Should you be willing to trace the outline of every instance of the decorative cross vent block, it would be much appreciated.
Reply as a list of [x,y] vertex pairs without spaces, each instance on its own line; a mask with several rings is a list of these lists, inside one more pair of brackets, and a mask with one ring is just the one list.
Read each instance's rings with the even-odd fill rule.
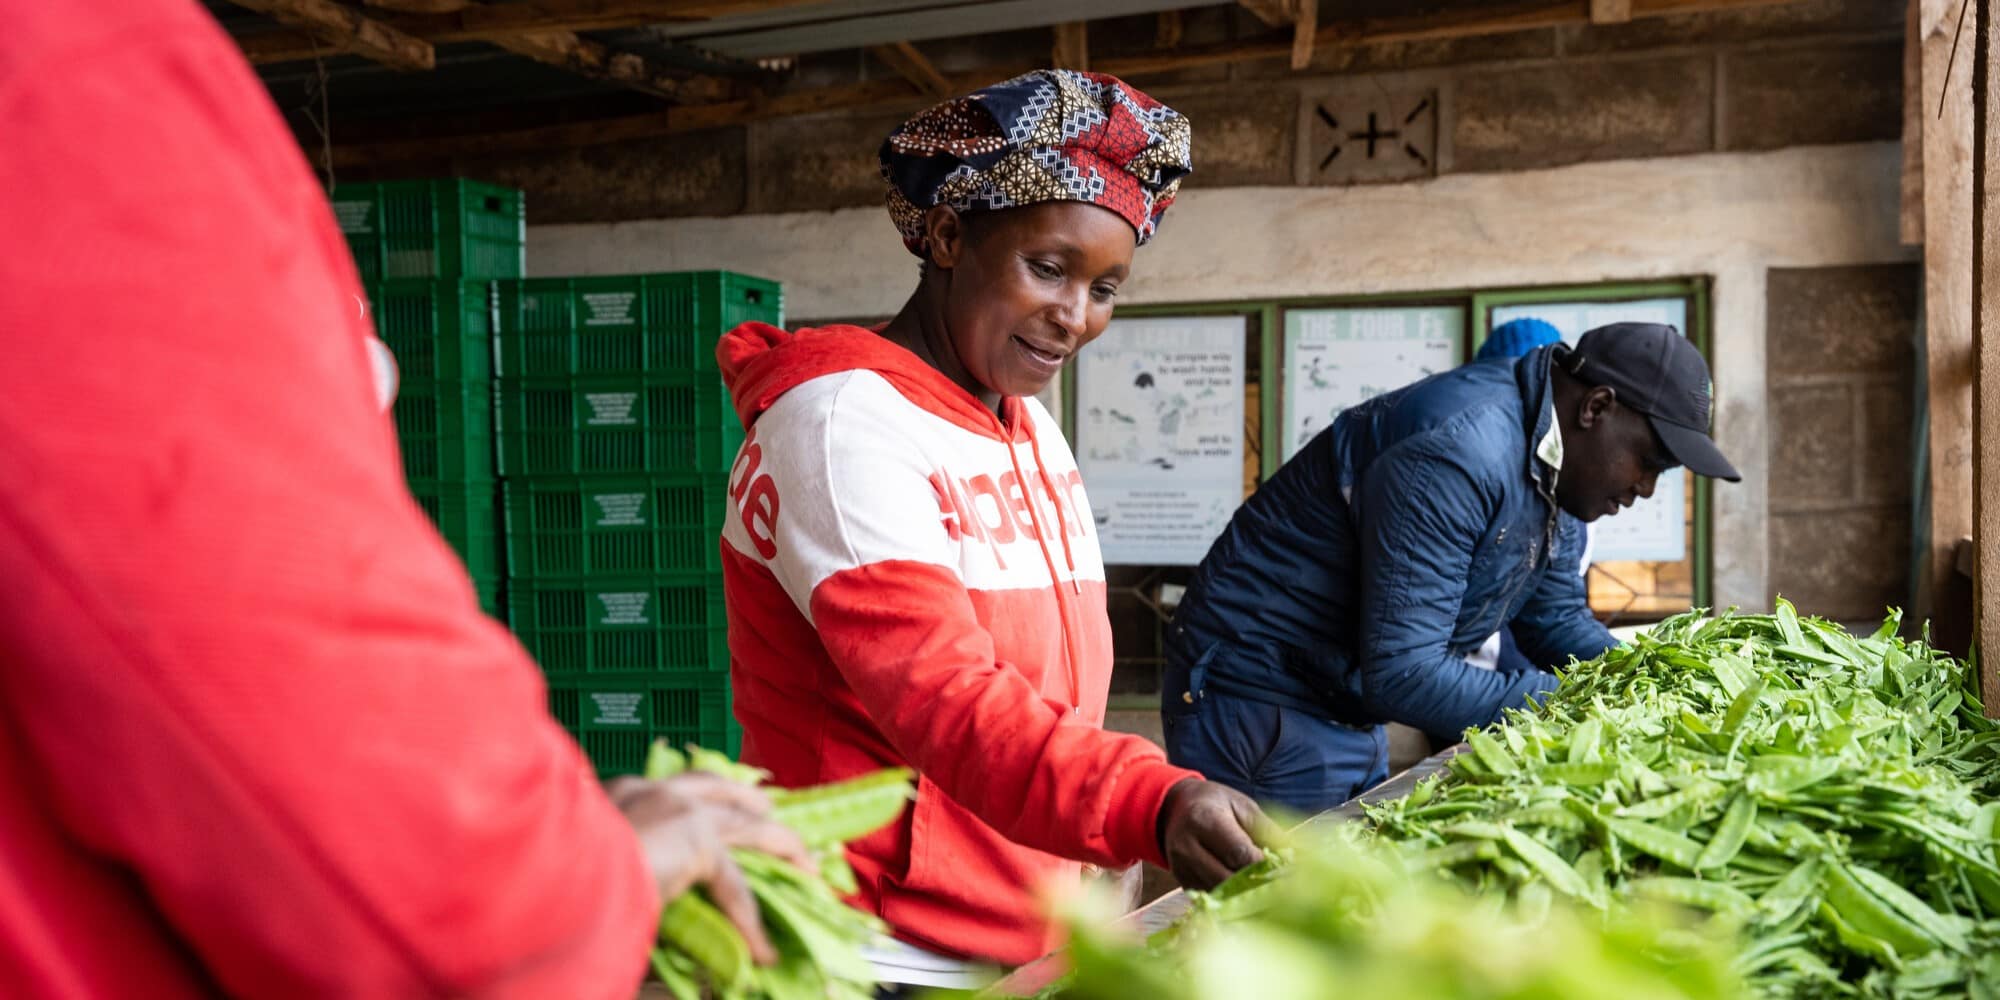
[[1303,110],[1307,176],[1312,184],[1339,185],[1401,181],[1431,177],[1436,173],[1437,99],[1435,90],[1384,91],[1372,89],[1306,98]]

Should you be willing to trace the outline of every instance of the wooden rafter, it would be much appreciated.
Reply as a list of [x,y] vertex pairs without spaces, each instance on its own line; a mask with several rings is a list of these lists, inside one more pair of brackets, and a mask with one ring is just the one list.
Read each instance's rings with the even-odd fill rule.
[[[657,70],[641,55],[619,51],[566,30],[554,29],[496,37],[491,44],[520,56],[588,78],[611,83],[657,97],[688,102],[716,101],[732,95],[728,82],[712,77],[678,78]],[[439,14],[459,12],[483,6],[482,0],[364,0],[369,6],[394,12]]]
[[898,42],[891,45],[870,47],[869,52],[885,65],[929,96],[942,99],[951,96],[949,83],[925,55],[910,42]]
[[1310,63],[1315,48],[1318,19],[1318,0],[1238,0],[1239,4],[1266,24],[1275,27],[1290,27],[1293,32],[1291,67],[1295,70],[1305,69]]
[[1178,47],[1184,35],[1185,27],[1182,12],[1177,9],[1160,12],[1157,17],[1156,26],[1155,47],[1164,50],[1171,50]]
[[1590,21],[1594,24],[1617,24],[1629,21],[1632,15],[1632,0],[1590,0]]
[[[880,110],[913,104],[921,98],[906,80],[894,79],[807,90],[769,98],[677,107],[652,114],[493,133],[351,145],[334,149],[335,165],[348,167],[462,156],[479,156],[643,139],[802,114],[842,110]],[[1569,0],[1542,0],[1464,13],[1330,22],[1318,25],[1314,51],[1399,42],[1449,39],[1588,23],[1586,5]],[[1238,43],[1098,60],[1093,69],[1125,78],[1228,63],[1290,58],[1294,45],[1290,41]],[[1777,5],[1795,0],[1632,0],[1634,19],[1703,11]],[[961,93],[1002,80],[1035,67],[1024,64],[999,64],[945,77],[948,93]]]
[[1290,66],[1294,71],[1306,69],[1311,61],[1315,50],[1318,19],[1318,0],[1294,0],[1296,7],[1295,13],[1293,47]]
[[1272,27],[1283,27],[1291,25],[1296,20],[1291,0],[1238,0],[1240,6],[1255,16],[1265,24]]
[[434,48],[428,42],[331,0],[230,0],[237,5],[261,13],[304,32],[306,49],[322,51],[328,46],[373,60],[399,70],[430,70],[435,66]]
[[460,9],[467,4],[468,0],[361,0],[365,6],[401,13],[446,13]]
[[[548,31],[576,32],[620,29],[674,21],[695,21],[801,5],[812,0],[515,0],[505,3],[468,5],[443,12],[404,14],[385,19],[383,23],[410,36],[436,44],[497,40]],[[267,32],[238,38],[239,45],[252,63],[263,64],[312,59],[312,39],[297,32]]]

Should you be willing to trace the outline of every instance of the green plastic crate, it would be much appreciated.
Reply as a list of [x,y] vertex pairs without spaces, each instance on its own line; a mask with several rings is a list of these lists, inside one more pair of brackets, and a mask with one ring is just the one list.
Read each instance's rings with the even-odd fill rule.
[[399,386],[393,412],[406,478],[412,481],[472,482],[493,480],[496,471],[493,438],[493,396],[490,382],[471,383],[406,381]]
[[711,374],[689,380],[684,376],[603,376],[550,379],[501,379],[498,384],[500,468],[505,477],[642,474],[726,476],[743,438],[741,426],[717,377]]
[[400,381],[394,411],[407,477],[413,480],[490,480],[495,474],[491,380],[493,349],[490,285],[482,281],[393,281],[370,286],[371,310],[380,336],[395,356]]
[[754,320],[781,326],[783,320],[782,291],[778,282],[720,271],[576,278],[542,278],[500,282],[496,294],[501,376],[522,378],[716,372],[715,348],[722,335],[739,324]]
[[507,620],[523,645],[551,677],[606,673],[652,672],[692,676],[727,674],[729,660],[726,623],[720,574],[678,574],[640,577],[557,580],[515,576],[508,579]]
[[330,195],[332,209],[353,255],[364,283],[398,279],[516,278],[524,274],[525,218],[521,191],[461,179],[441,179],[338,184]]
[[504,623],[506,610],[504,602],[504,581],[501,577],[482,578],[475,575],[472,579],[481,609],[489,616]]
[[[491,480],[465,483],[412,481],[409,486],[419,505],[460,557],[474,580],[497,581],[505,577],[497,528],[499,520],[497,487]],[[499,610],[497,591],[493,596],[495,613]]]
[[602,776],[641,773],[651,744],[660,738],[677,747],[692,743],[736,755],[741,740],[730,714],[730,689],[727,675],[695,679],[662,677],[648,673],[549,681],[550,713],[576,738]]
[[510,573],[522,577],[653,574],[663,572],[721,572],[719,544],[727,498],[725,476],[640,477],[538,478],[510,480],[504,484],[505,542]]
[[493,318],[490,282],[457,280],[453,281],[389,281],[368,286],[371,311],[379,335],[395,356],[400,381],[420,385],[441,382],[486,384],[493,375]]

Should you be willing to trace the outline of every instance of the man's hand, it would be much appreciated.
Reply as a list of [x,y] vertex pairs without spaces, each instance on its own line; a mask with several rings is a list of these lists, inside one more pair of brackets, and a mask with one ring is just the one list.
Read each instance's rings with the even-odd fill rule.
[[801,839],[790,829],[769,818],[770,802],[762,791],[709,773],[686,773],[660,782],[631,777],[617,778],[605,786],[609,796],[635,829],[663,901],[670,901],[699,883],[743,936],[756,960],[764,965],[776,961],[776,953],[763,930],[757,904],[729,850],[740,847],[764,852],[811,871],[810,855]]
[[1164,801],[1158,821],[1162,850],[1175,877],[1184,888],[1199,890],[1211,889],[1235,871],[1262,859],[1263,853],[1256,840],[1269,822],[1252,799],[1220,783],[1188,778],[1171,787]]

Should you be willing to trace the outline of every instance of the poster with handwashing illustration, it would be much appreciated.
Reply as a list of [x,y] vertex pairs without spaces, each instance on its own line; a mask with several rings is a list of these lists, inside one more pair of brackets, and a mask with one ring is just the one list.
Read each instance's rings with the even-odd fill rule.
[[1104,559],[1114,565],[1191,565],[1199,562],[1243,499],[1246,321],[1241,315],[1118,319],[1076,360],[1075,441],[1078,463],[1091,500]]

